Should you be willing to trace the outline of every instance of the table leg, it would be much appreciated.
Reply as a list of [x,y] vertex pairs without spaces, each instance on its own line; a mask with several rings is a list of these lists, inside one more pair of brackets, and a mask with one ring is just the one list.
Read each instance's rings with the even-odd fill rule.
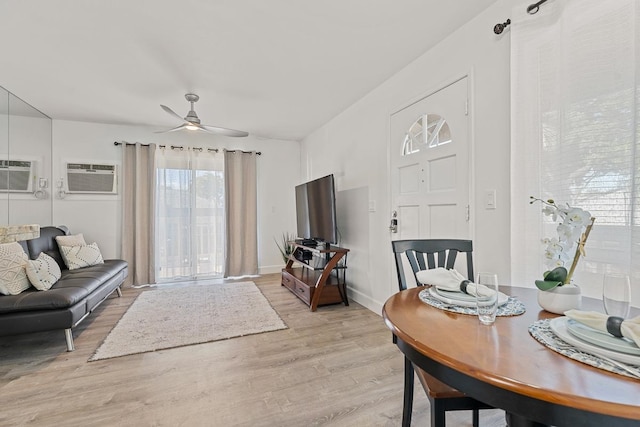
[[505,415],[505,418],[507,423],[507,427],[549,427],[548,425],[539,423],[525,418],[515,414],[507,412]]
[[410,427],[411,423],[412,411],[413,398],[414,380],[414,371],[412,362],[405,356],[404,375],[404,393],[403,410],[402,427]]

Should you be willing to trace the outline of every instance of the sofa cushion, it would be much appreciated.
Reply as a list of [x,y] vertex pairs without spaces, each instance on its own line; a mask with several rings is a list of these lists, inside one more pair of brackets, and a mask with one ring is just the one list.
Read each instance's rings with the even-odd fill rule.
[[67,246],[60,246],[60,249],[67,266],[69,270],[74,270],[89,266],[100,264],[104,262],[99,248],[95,242],[89,245]]
[[20,244],[14,242],[12,243],[0,244],[0,293],[4,295],[16,295],[28,289],[31,285],[27,277],[25,269],[25,265],[28,259],[27,255]]
[[39,290],[48,290],[60,279],[61,275],[60,267],[54,259],[45,253],[41,253],[36,260],[28,260],[26,266],[26,271],[28,279],[35,288]]

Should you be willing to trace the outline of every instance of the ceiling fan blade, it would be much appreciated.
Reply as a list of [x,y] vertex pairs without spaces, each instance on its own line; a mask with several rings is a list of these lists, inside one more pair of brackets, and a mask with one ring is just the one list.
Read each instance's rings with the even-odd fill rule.
[[199,126],[204,130],[216,134],[220,134],[232,137],[245,137],[249,135],[248,132],[231,129],[219,127],[204,125]]
[[162,109],[166,112],[182,121],[186,121],[185,120],[184,118],[180,116],[171,109],[168,107],[164,105],[160,105]]
[[174,128],[173,128],[166,130],[160,131],[156,131],[153,133],[165,133],[178,131],[184,129],[188,126],[191,125],[187,122],[184,123]]

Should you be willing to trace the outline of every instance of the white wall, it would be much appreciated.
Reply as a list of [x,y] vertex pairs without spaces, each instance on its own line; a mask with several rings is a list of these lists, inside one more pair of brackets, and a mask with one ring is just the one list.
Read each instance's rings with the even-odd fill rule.
[[[510,184],[509,180],[510,148],[510,54],[509,29],[499,37],[492,32],[493,26],[509,17],[516,0],[499,0],[492,6],[353,105],[303,140],[302,153],[303,177],[314,178],[333,172],[337,178],[339,228],[347,227],[340,245],[350,248],[347,280],[350,297],[378,313],[386,300],[397,289],[390,242],[393,236],[388,231],[391,210],[390,199],[388,153],[389,118],[391,113],[462,75],[470,75],[472,170],[472,237],[474,241],[474,262],[476,270],[496,271],[503,282],[509,282],[510,274]],[[485,210],[481,204],[483,191],[494,188],[497,192],[497,210]],[[369,212],[369,201],[375,204],[375,212]],[[340,197],[350,193],[357,197]]]
[[[204,134],[179,133],[157,134],[150,127],[128,126],[53,120],[53,194],[59,178],[64,178],[64,163],[68,161],[101,162],[122,164],[121,147],[114,146],[114,141],[121,141],[202,147],[250,150],[260,151],[262,155],[258,157],[258,236],[259,268],[261,273],[281,271],[283,263],[274,241],[282,232],[295,231],[295,211],[294,188],[300,180],[300,144],[295,141],[270,140],[250,136],[246,138],[233,138]],[[58,225],[67,225],[73,233],[83,233],[87,241],[97,241],[105,258],[118,257],[120,253],[121,233],[121,195],[68,195],[62,200],[54,194],[53,211],[53,224]]]

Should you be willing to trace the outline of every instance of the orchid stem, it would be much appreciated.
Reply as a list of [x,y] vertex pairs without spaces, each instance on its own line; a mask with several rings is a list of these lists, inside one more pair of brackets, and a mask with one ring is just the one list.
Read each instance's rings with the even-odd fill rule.
[[593,225],[594,225],[595,219],[593,216],[590,223],[586,228],[578,244],[574,258],[571,267],[567,276],[565,280],[564,284],[569,284],[573,275],[581,254],[582,253],[581,248],[585,245]]

